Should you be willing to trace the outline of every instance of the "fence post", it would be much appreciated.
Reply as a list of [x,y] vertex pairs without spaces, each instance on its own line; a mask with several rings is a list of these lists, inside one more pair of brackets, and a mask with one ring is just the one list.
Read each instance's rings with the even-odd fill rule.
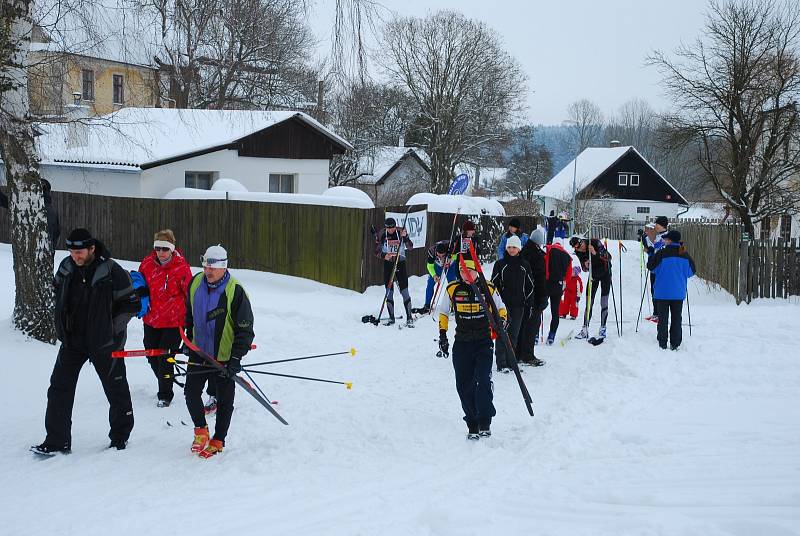
[[748,294],[749,280],[748,276],[749,252],[749,243],[744,237],[740,243],[739,254],[738,293],[737,291],[736,301],[737,305],[743,301],[750,302]]

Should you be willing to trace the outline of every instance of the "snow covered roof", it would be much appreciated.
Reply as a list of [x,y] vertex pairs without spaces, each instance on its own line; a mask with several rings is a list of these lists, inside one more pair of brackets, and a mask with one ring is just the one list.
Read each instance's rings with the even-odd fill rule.
[[[45,133],[36,139],[43,163],[66,163],[139,167],[191,154],[221,149],[249,135],[295,117],[346,149],[352,148],[348,142],[306,114],[294,111],[200,110],[157,108],[137,108],[129,107],[101,117],[84,119],[80,124],[44,124],[40,127]],[[75,146],[74,139],[80,139],[81,146]]]
[[428,205],[428,211],[432,212],[449,213],[455,213],[459,210],[461,214],[480,215],[505,216],[505,211],[501,203],[496,200],[480,197],[475,197],[459,195],[436,194],[424,192],[415,194],[407,201],[406,205]]
[[373,149],[372,153],[361,158],[358,163],[358,171],[359,175],[356,181],[360,184],[375,184],[381,181],[394,166],[403,158],[407,155],[411,156],[415,155],[427,166],[429,166],[429,158],[425,151],[420,148],[401,147],[389,146],[380,146]]
[[356,197],[345,197],[336,195],[285,193],[246,192],[210,190],[187,188],[176,188],[166,194],[163,199],[221,199],[275,203],[329,206],[365,209],[374,208],[373,202]]

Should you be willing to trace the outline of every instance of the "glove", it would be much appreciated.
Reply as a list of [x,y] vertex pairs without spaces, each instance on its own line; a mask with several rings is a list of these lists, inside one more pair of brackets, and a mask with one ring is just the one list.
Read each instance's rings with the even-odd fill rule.
[[239,373],[242,369],[241,358],[237,357],[231,356],[227,362],[225,366],[228,377],[232,377]]
[[576,303],[580,303],[580,298],[582,297],[578,296],[576,298]]
[[440,330],[439,343],[439,348],[443,354],[449,354],[449,343],[446,330]]

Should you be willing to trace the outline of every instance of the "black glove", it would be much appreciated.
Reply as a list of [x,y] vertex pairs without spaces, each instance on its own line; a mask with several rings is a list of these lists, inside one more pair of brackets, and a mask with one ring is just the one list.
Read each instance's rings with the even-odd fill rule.
[[449,354],[449,343],[446,330],[440,330],[439,343],[439,348],[443,354]]
[[239,373],[242,369],[241,358],[237,357],[231,356],[225,365],[226,371],[229,377],[232,377]]

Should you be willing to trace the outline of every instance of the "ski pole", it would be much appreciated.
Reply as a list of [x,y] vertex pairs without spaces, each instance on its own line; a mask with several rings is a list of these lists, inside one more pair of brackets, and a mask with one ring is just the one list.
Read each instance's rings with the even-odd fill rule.
[[332,353],[315,355],[303,357],[285,359],[268,361],[253,363],[243,364],[243,368],[251,368],[256,366],[272,364],[295,361],[311,359],[323,357],[343,355],[348,354],[352,356],[356,355],[356,348],[351,348],[350,350],[341,352]]
[[689,326],[689,330],[690,338],[692,335],[692,331],[691,312],[689,298],[688,285],[687,287],[687,292],[686,297],[687,307]]
[[401,244],[398,248],[395,258],[394,263],[387,286],[387,290],[381,307],[377,319],[373,322],[375,326],[379,326],[383,311],[388,301],[389,295],[394,293],[393,286],[395,277],[399,263],[400,253],[403,246],[403,239],[402,232],[406,226],[408,215],[411,209],[412,205],[409,205],[405,214],[402,227],[399,231],[397,231]]
[[276,403],[266,395],[260,387],[255,381],[247,370],[243,370],[243,371],[255,388],[266,400],[272,404]]
[[649,278],[645,280],[644,288],[643,290],[641,299],[639,312],[637,316],[636,328],[635,332],[638,333],[639,321],[640,323],[642,312],[643,304],[645,299],[645,295],[647,292],[649,280]]
[[623,305],[623,298],[622,273],[623,268],[622,254],[627,252],[627,249],[624,245],[621,240],[618,242],[619,250],[620,271],[619,275],[620,301],[620,336],[622,336],[624,310]]
[[320,382],[337,384],[344,385],[348,390],[352,390],[352,382],[344,382],[324,379],[309,377],[292,375],[263,371],[254,370],[250,370],[251,373],[261,374],[281,377],[297,379]]
[[617,311],[615,295],[613,282],[613,278],[610,286],[611,288],[612,302],[614,306],[615,319],[618,335],[620,337],[622,336],[620,327],[620,323],[619,319],[617,315]]

